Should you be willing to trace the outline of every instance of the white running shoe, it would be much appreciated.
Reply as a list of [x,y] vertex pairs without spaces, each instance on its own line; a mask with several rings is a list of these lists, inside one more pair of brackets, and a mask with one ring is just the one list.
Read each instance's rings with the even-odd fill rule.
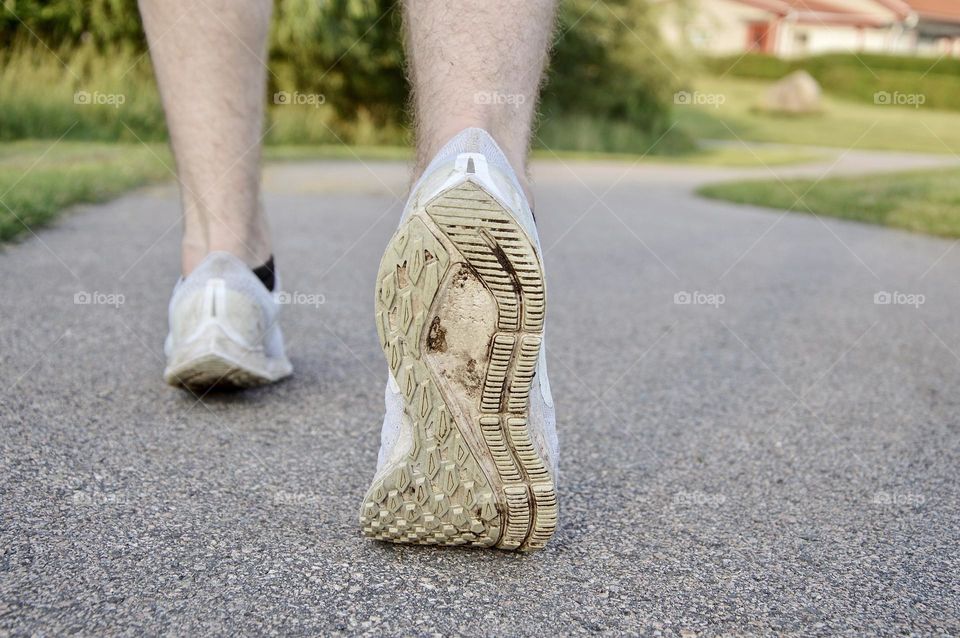
[[541,252],[533,216],[513,170],[492,137],[480,128],[463,130],[441,150],[412,191],[399,227],[381,260],[376,293],[377,328],[390,371],[386,391],[386,408],[377,473],[363,503],[360,518],[364,534],[375,539],[404,543],[467,545],[525,550],[542,548],[554,532],[558,514],[556,487],[558,453],[554,411],[543,352],[545,293]]
[[247,387],[273,382],[291,374],[293,368],[284,353],[283,339],[277,321],[279,306],[275,297],[243,261],[227,252],[212,252],[187,278],[181,278],[176,285],[169,306],[169,331],[164,348],[168,363],[163,377],[167,383],[193,388],[230,387]]

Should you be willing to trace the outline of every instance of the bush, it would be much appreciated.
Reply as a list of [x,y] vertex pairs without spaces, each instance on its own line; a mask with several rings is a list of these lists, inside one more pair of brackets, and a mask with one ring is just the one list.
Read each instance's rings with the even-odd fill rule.
[[789,61],[769,55],[751,54],[740,56],[705,58],[703,62],[710,72],[720,75],[727,75],[755,79],[779,79],[797,68]]
[[[76,121],[68,136],[75,139],[130,139],[134,133],[145,141],[164,138],[162,115],[152,76],[135,0],[5,0],[11,11],[0,14],[0,37],[14,44],[0,55],[0,138],[58,137]],[[400,4],[395,0],[276,0],[270,51],[270,93],[282,90],[324,94],[326,101],[321,108],[287,106],[271,110],[270,142],[299,143],[403,143],[406,136],[408,94],[400,29]],[[542,101],[544,143],[566,149],[589,150],[644,151],[670,127],[669,105],[677,79],[670,67],[674,64],[662,47],[647,0],[569,0],[562,5],[554,55]],[[127,95],[122,123],[112,108],[74,108],[73,95],[88,87]],[[683,136],[675,133],[653,150],[665,152],[690,146]],[[70,65],[67,71],[46,48],[48,44]],[[574,122],[577,130],[565,129]]]
[[82,41],[93,42],[103,51],[117,44],[133,45],[141,51],[145,49],[145,39],[139,17],[136,0],[5,0],[0,15],[0,42],[9,43],[21,39],[38,38],[55,49],[77,45]]
[[277,0],[275,9],[270,57],[272,91],[283,88],[322,93],[340,121],[351,123],[368,121],[377,126],[396,126],[402,123],[408,98],[408,89],[404,72],[404,58],[400,35],[400,4],[392,0]]
[[562,4],[558,25],[560,36],[556,45],[543,97],[544,114],[588,115],[618,122],[630,122],[652,133],[660,133],[669,123],[669,104],[676,87],[672,58],[659,43],[658,32],[647,3],[642,0],[608,0],[600,4],[587,0],[571,0]]

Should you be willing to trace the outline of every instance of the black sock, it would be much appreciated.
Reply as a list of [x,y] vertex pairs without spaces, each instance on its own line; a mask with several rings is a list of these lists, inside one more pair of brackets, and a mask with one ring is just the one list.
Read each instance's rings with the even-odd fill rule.
[[253,269],[253,273],[257,276],[266,288],[272,292],[276,284],[276,280],[273,255],[271,255],[269,259],[260,267]]

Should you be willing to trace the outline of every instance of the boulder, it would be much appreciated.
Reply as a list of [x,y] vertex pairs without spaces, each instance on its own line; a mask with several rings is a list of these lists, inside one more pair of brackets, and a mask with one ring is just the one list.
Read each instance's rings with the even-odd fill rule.
[[765,93],[760,106],[762,110],[770,112],[792,114],[805,114],[821,112],[822,107],[821,88],[817,81],[805,70],[797,70],[774,83]]

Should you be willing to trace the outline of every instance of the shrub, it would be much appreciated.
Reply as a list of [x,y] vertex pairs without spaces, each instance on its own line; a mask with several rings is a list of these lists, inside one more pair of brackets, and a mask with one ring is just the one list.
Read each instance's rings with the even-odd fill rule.
[[[0,38],[13,44],[0,54],[0,139],[59,136],[76,121],[68,136],[75,139],[129,139],[135,135],[150,141],[164,137],[162,116],[137,11],[136,0],[4,0],[10,10],[0,13]],[[324,94],[323,108],[285,106],[271,111],[270,142],[304,143],[333,142],[399,143],[404,141],[408,98],[400,25],[400,3],[395,0],[276,0],[270,51],[270,89]],[[673,62],[662,47],[647,0],[569,0],[562,4],[554,56],[542,101],[544,143],[582,149],[644,151],[669,128],[671,98],[677,82]],[[72,95],[86,87],[126,94],[122,122],[111,108],[75,108]],[[676,150],[690,144],[676,133],[657,146],[656,151]],[[51,46],[70,68],[65,70],[46,47]],[[577,131],[561,129],[575,121]]]
[[559,34],[543,97],[543,111],[580,115],[584,114],[597,115],[614,120],[639,123],[651,130],[661,127],[667,118],[667,103],[674,90],[672,72],[665,60],[671,59],[665,51],[644,50],[643,41],[657,44],[657,35],[644,3],[631,0],[612,0],[599,5],[588,0],[572,0],[563,4],[559,19]]

